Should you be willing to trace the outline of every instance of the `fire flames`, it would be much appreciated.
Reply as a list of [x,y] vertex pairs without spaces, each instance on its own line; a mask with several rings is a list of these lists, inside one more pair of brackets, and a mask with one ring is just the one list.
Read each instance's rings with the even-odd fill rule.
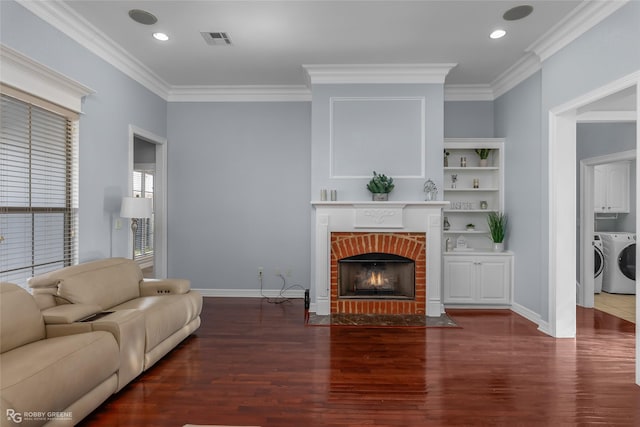
[[381,286],[388,285],[389,282],[382,272],[378,272],[372,271],[369,276],[368,280],[364,283],[370,286],[377,287]]

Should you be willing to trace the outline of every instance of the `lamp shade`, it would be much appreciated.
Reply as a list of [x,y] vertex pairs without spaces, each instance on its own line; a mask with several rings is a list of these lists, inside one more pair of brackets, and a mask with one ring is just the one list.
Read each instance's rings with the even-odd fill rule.
[[150,218],[152,214],[152,199],[147,198],[131,197],[124,197],[122,200],[120,216],[123,218]]

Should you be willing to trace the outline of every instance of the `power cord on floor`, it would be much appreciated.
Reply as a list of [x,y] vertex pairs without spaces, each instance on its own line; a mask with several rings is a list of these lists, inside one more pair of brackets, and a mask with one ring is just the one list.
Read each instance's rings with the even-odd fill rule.
[[282,280],[282,286],[279,292],[279,296],[275,298],[271,298],[265,295],[263,291],[263,276],[261,272],[259,275],[260,287],[260,291],[261,297],[269,303],[274,304],[280,304],[291,301],[291,298],[285,296],[284,293],[289,290],[296,288],[299,288],[303,290],[307,290],[299,284],[295,284],[288,287],[286,285],[286,278],[281,274],[277,274]]

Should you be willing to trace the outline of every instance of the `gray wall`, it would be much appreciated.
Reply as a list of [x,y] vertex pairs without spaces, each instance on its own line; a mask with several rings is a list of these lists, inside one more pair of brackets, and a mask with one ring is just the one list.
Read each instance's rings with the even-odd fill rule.
[[146,141],[134,135],[134,164],[156,164],[156,145],[152,143]]
[[286,277],[287,285],[299,284],[308,289],[310,254],[310,134],[310,103],[170,103],[168,109],[169,148],[168,153],[168,200],[168,270],[170,276],[190,278],[194,287],[204,289],[255,289],[259,287],[257,267],[264,266],[264,286],[268,289],[280,289],[283,281],[274,274],[279,270]]
[[[514,204],[513,194],[521,191],[520,201],[531,196],[532,200],[528,205],[531,209],[521,213],[522,218],[511,215],[513,232],[509,239],[508,246],[516,251],[516,303],[540,314],[542,320],[549,320],[548,299],[549,238],[548,161],[548,110],[640,69],[640,49],[633,49],[640,37],[640,2],[632,1],[545,61],[540,72],[501,97],[496,102],[496,135],[523,144],[534,144],[517,155],[525,162],[509,168],[508,157],[505,178],[507,207],[510,213],[520,208]],[[530,265],[531,275],[522,274],[524,265]],[[536,89],[528,85],[539,86],[537,95],[533,93]],[[532,228],[532,232],[523,232],[526,226]],[[507,150],[507,157],[513,155],[513,150]],[[517,122],[523,125],[526,129],[518,129]],[[523,155],[525,151],[531,153],[530,158]]]
[[495,137],[494,132],[494,101],[446,101],[444,104],[444,136],[448,138],[490,138]]
[[496,128],[496,137],[505,137],[505,211],[509,218],[507,248],[515,252],[515,275],[514,302],[540,314],[546,302],[541,299],[541,286],[546,283],[546,271],[541,270],[539,262],[542,242],[541,227],[541,218],[547,214],[543,209],[543,200],[547,195],[542,186],[540,171],[544,160],[541,155],[540,138],[540,91],[541,77],[539,71],[509,92],[497,99],[495,103]]
[[[580,189],[579,170],[580,160],[636,149],[636,123],[579,123],[577,127],[577,190],[578,213],[580,204]],[[596,219],[596,231],[618,231],[635,232],[636,222],[636,171],[635,162],[631,162],[630,170],[630,214],[618,214],[618,219]]]
[[112,256],[127,256],[127,229],[113,230],[113,220],[118,214],[122,196],[131,194],[128,189],[128,168],[129,124],[161,136],[165,136],[166,110],[165,101],[31,13],[15,2],[2,0],[0,4],[0,39],[3,44],[93,89],[96,93],[85,98],[80,119],[79,166],[79,257],[81,261]]

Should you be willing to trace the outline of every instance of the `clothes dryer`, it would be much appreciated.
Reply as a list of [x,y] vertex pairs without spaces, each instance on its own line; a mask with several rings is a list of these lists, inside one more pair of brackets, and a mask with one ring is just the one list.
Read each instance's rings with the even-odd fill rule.
[[594,248],[594,293],[600,294],[602,290],[602,286],[604,266],[604,261],[603,244],[601,238],[599,234],[595,234],[594,239],[592,243]]
[[635,274],[636,264],[636,241],[633,233],[599,233],[603,242],[604,264],[602,290],[609,293],[630,294],[636,294],[636,278]]

